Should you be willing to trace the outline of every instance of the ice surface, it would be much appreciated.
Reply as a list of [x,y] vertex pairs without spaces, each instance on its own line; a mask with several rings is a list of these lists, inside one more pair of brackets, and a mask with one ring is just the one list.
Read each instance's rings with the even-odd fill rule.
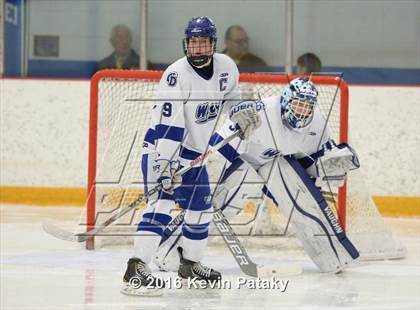
[[[231,281],[233,289],[167,289],[162,297],[134,297],[122,295],[119,291],[127,260],[131,253],[130,248],[118,248],[87,251],[79,244],[58,240],[46,234],[40,226],[47,219],[65,223],[71,220],[78,220],[81,208],[11,206],[1,206],[1,309],[201,309],[339,309],[420,309],[420,219],[388,219],[387,223],[408,249],[408,256],[402,260],[363,262],[356,264],[340,275],[320,274],[312,263],[299,251],[285,251],[273,248],[264,250],[248,249],[251,255],[257,263],[274,264],[300,261],[305,271],[300,275],[282,279],[289,280],[287,288],[283,293],[278,289],[235,289],[237,278],[243,276],[225,247],[213,247],[209,249],[205,262],[223,273],[224,278]],[[174,273],[159,273],[163,277],[175,276]]]

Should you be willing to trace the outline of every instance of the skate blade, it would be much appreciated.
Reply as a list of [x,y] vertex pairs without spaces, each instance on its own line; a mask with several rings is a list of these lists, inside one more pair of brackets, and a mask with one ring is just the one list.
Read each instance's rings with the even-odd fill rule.
[[134,288],[127,284],[126,284],[121,288],[120,292],[125,295],[134,296],[156,297],[162,296],[163,294],[163,289],[161,288],[157,288],[153,289],[144,287],[136,288]]

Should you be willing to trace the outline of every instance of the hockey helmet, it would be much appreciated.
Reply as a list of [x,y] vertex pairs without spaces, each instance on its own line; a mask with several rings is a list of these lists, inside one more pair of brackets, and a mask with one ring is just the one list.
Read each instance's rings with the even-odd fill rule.
[[318,92],[314,84],[307,78],[297,78],[292,80],[288,86],[284,87],[280,100],[282,114],[282,118],[291,128],[296,129],[304,128],[310,124],[313,118],[315,105],[317,104]]
[[[183,45],[184,53],[188,59],[194,66],[199,67],[206,65],[215,52],[217,39],[216,27],[213,21],[207,16],[201,17],[194,17],[189,20],[185,29],[185,37],[183,41]],[[204,53],[195,51],[197,50],[189,45],[190,40],[194,38],[209,38],[208,43],[209,41],[210,46],[203,47],[209,51]],[[202,47],[200,45],[199,49]]]

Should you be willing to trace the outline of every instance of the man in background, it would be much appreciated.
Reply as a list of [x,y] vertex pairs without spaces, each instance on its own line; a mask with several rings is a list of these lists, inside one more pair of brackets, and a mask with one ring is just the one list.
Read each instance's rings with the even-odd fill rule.
[[305,53],[298,57],[297,62],[297,74],[300,75],[310,75],[314,73],[318,73],[322,70],[322,65],[321,61],[319,57],[313,53]]
[[249,38],[245,30],[239,25],[232,25],[226,30],[225,37],[225,45],[226,47],[223,53],[226,54],[232,58],[238,66],[239,72],[264,72],[268,71],[268,67],[264,60],[249,52]]
[[102,69],[139,69],[139,56],[132,48],[132,37],[130,28],[125,25],[120,24],[113,26],[111,33],[110,42],[114,49],[113,53],[107,57],[98,62],[96,67],[95,72]]

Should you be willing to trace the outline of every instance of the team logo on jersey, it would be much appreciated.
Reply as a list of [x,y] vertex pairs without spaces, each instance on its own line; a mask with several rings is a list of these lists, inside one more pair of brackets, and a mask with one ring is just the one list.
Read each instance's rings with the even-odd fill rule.
[[166,79],[168,86],[174,87],[177,84],[178,74],[177,72],[171,72],[167,77]]
[[234,132],[240,127],[236,128],[238,127],[233,124],[232,123],[229,127],[229,129],[233,132]]
[[212,200],[212,195],[207,195],[209,196],[205,196],[203,199],[205,204],[210,204]]
[[275,157],[281,152],[279,151],[271,148],[266,150],[261,154],[262,159],[263,158],[266,159],[270,159]]
[[160,168],[160,164],[154,164],[152,167],[152,171],[155,172],[159,172]]
[[226,78],[221,78],[219,81],[220,91],[225,91],[227,87],[226,84],[227,86],[228,79]]
[[265,109],[265,104],[261,101],[257,101],[255,105],[256,111],[259,112],[261,110]]
[[228,73],[222,73],[221,72],[220,77],[219,83],[220,91],[225,91],[227,87],[228,79]]
[[200,103],[197,107],[195,115],[196,117],[196,123],[201,124],[205,123],[214,119],[217,117],[221,106],[220,102],[207,102],[203,103]]

